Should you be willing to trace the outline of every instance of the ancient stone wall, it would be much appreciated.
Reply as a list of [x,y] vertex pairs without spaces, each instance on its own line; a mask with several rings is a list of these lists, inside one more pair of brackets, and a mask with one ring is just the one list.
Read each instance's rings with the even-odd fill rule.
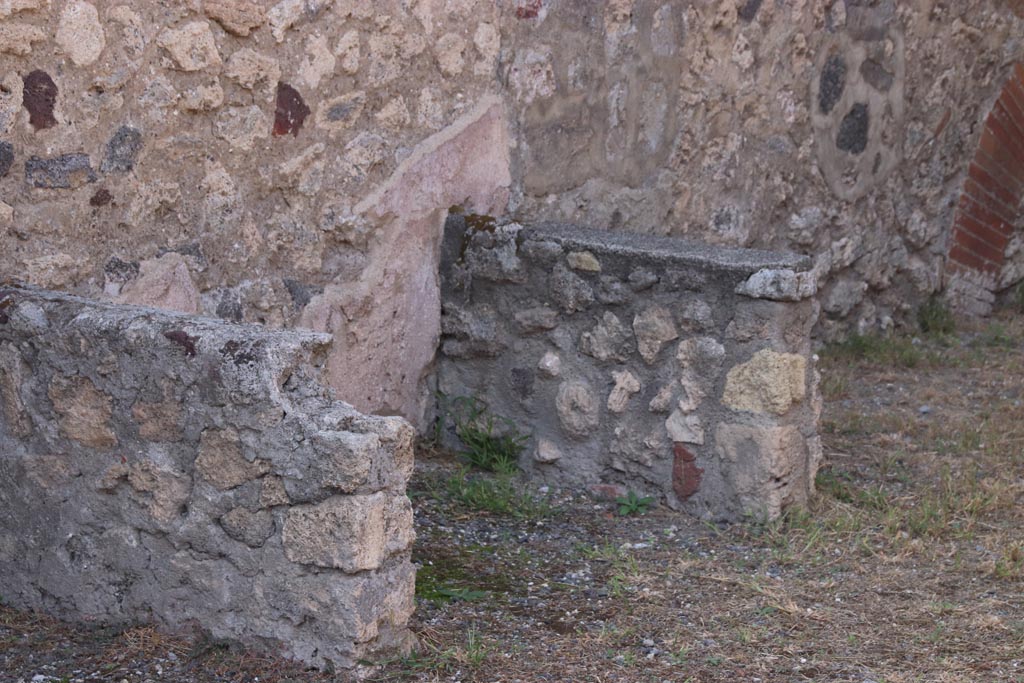
[[[917,304],[942,287],[958,200],[986,118],[1024,50],[1019,5],[1001,0],[397,0],[188,0],[176,3],[16,0],[0,4],[0,274],[92,297],[333,333],[327,378],[359,410],[419,418],[430,399],[424,383],[440,331],[436,258],[445,212],[451,207],[529,222],[556,220],[636,233],[683,236],[714,244],[797,251],[816,258],[824,308],[816,334],[825,339],[912,322]],[[1014,268],[996,287],[1016,284]]]
[[809,334],[818,316],[811,259],[791,255],[704,246],[669,238],[645,237],[552,225],[524,228],[518,224],[469,226],[463,217],[449,219],[443,259],[443,333],[437,383],[443,399],[439,418],[449,434],[467,415],[457,413],[468,398],[483,402],[495,423],[497,434],[508,430],[530,437],[519,466],[535,479],[626,494],[652,495],[674,507],[711,519],[773,518],[790,505],[806,502],[822,452],[817,430],[820,403]]
[[322,666],[352,667],[361,660],[407,650],[411,639],[405,624],[413,609],[412,510],[404,489],[411,470],[413,429],[401,418],[364,416],[345,404],[331,400],[316,379],[329,338],[318,333],[280,332],[143,308],[99,303],[43,291],[0,287],[0,592],[10,604],[103,623],[153,622],[172,631],[191,628]]

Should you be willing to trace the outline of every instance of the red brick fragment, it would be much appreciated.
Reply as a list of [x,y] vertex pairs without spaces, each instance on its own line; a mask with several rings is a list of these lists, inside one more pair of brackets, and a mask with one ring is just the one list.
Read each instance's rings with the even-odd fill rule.
[[679,499],[685,501],[699,491],[704,470],[696,466],[696,456],[680,442],[674,442],[673,489]]
[[49,128],[58,125],[53,113],[59,89],[47,72],[40,70],[35,70],[24,76],[23,105],[29,112],[31,125],[37,130]]
[[303,125],[311,110],[306,104],[298,91],[287,83],[279,82],[277,88],[275,118],[272,134],[277,137],[289,134],[296,136]]

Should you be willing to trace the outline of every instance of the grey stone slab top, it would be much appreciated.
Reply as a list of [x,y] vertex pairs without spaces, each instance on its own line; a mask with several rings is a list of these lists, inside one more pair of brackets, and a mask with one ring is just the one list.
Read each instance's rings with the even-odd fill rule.
[[763,269],[789,269],[799,272],[811,270],[813,263],[809,256],[783,252],[715,246],[678,238],[618,231],[608,231],[558,223],[539,223],[525,227],[520,234],[521,238],[553,241],[570,250],[588,250],[596,253],[628,256],[684,265],[751,274]]

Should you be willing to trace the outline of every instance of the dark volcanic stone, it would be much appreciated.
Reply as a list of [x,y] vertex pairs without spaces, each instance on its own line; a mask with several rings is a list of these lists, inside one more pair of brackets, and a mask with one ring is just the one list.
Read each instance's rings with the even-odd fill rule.
[[847,67],[842,55],[834,54],[827,59],[821,74],[819,93],[819,109],[822,114],[830,114],[844,92]]
[[105,173],[113,171],[127,172],[132,170],[139,152],[143,144],[141,132],[134,128],[129,126],[121,126],[110,139],[107,145],[106,157],[101,166],[101,171]]
[[139,263],[132,261],[125,261],[113,255],[104,266],[104,273],[107,280],[125,283],[135,278],[139,272]]
[[91,197],[89,202],[92,207],[99,207],[107,205],[111,202],[113,198],[110,192],[106,188],[101,188]]
[[840,124],[836,142],[837,147],[842,150],[854,154],[862,154],[866,148],[869,128],[869,111],[866,103],[858,103],[851,108]]
[[25,170],[26,182],[38,188],[65,189],[79,186],[87,182],[93,182],[97,181],[97,176],[91,165],[89,155],[81,153],[71,153],[52,158],[44,158],[33,156],[25,162]]
[[46,71],[36,70],[31,72],[24,77],[23,105],[29,112],[31,125],[38,130],[55,126],[57,122],[53,114],[59,89]]
[[749,0],[738,10],[738,16],[743,20],[749,22],[755,18],[762,4],[763,0]]
[[272,133],[275,137],[289,134],[297,135],[311,111],[297,90],[287,83],[279,82],[277,88],[275,119]]
[[242,303],[237,292],[230,290],[226,290],[222,295],[215,312],[217,316],[223,319],[235,321],[241,321],[243,317]]
[[11,143],[4,141],[0,141],[0,177],[6,176],[13,164],[14,156],[13,146]]
[[301,309],[309,303],[313,296],[320,294],[323,290],[319,288],[307,285],[297,280],[289,278],[283,278],[283,283],[290,295],[296,308]]

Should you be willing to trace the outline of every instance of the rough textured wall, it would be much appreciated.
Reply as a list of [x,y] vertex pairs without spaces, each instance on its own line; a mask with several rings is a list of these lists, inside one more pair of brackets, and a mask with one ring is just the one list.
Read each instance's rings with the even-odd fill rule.
[[106,304],[35,290],[0,288],[0,559],[0,591],[7,602],[67,617],[117,623],[152,620],[173,631],[195,625],[215,637],[232,639],[321,666],[354,667],[358,660],[407,650],[411,640],[405,624],[413,609],[412,510],[404,488],[411,472],[413,429],[401,418],[365,416],[332,399],[316,380],[328,338],[321,334],[282,332],[137,307]]
[[941,284],[956,201],[986,116],[1014,61],[1021,59],[1024,22],[1004,0],[585,0],[192,0],[180,3],[17,0],[0,8],[0,272],[76,293],[334,333],[331,380],[358,409],[415,416],[425,403],[422,380],[438,330],[436,258],[444,212],[451,206],[524,220],[555,219],[619,230],[685,236],[713,243],[796,250],[819,258],[824,312],[819,331],[827,337],[892,325]]
[[[484,402],[489,416],[509,419],[514,430],[530,437],[519,464],[529,475],[547,482],[652,495],[674,507],[710,519],[776,518],[786,507],[806,503],[822,453],[817,431],[820,403],[809,334],[818,317],[814,277],[808,257],[698,245],[674,239],[554,226],[523,227],[517,224],[468,230],[464,219],[452,218],[447,229],[443,265],[443,333],[437,384],[452,412],[438,415],[449,426],[467,420],[465,398]],[[498,420],[498,433],[508,426]]]

